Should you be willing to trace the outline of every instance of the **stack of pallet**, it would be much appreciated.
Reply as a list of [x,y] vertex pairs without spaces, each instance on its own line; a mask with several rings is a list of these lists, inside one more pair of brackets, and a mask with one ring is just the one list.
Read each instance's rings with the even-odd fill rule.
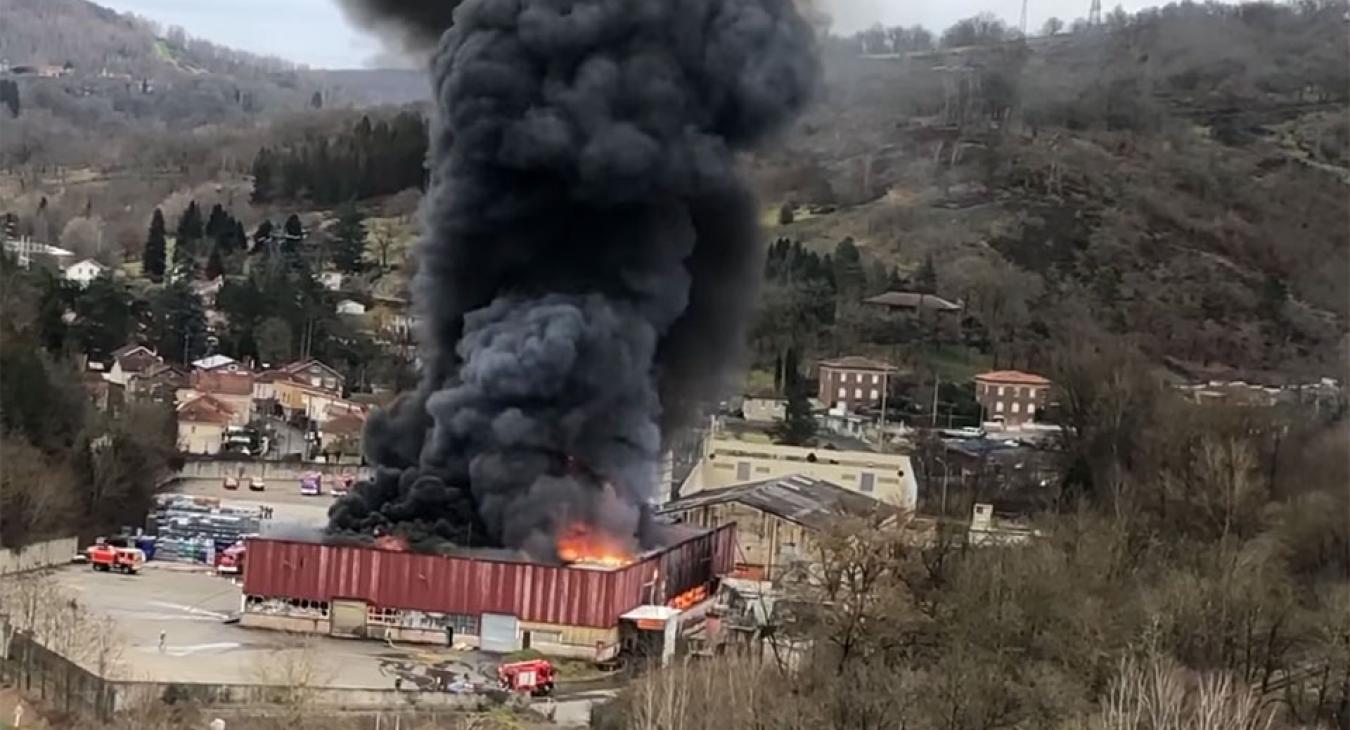
[[180,495],[168,495],[161,498],[153,517],[153,528],[157,537],[156,559],[172,561],[206,563],[212,555],[218,554],[245,536],[258,533],[262,515],[258,508],[221,506],[218,500]]

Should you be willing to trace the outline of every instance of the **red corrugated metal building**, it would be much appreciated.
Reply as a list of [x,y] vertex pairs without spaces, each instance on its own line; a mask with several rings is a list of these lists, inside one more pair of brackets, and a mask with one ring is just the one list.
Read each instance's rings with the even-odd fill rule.
[[287,630],[466,645],[501,651],[529,647],[552,653],[593,656],[599,646],[616,646],[621,615],[641,605],[664,605],[710,587],[715,578],[734,568],[735,532],[730,525],[711,531],[696,533],[623,567],[559,566],[473,556],[428,555],[358,546],[331,545],[257,538],[248,541],[244,575],[242,624]]

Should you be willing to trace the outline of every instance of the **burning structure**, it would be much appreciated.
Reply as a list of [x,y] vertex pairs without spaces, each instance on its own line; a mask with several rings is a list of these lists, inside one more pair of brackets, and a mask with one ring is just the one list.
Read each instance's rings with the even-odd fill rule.
[[[806,102],[819,76],[813,34],[790,0],[454,0],[345,0],[355,16],[423,47],[435,46],[431,64],[436,106],[413,298],[424,325],[419,335],[423,368],[420,387],[368,422],[364,447],[376,475],[332,506],[329,531],[347,535],[399,534],[421,550],[476,546],[507,548],[553,564],[583,557],[580,545],[601,545],[613,564],[670,542],[649,513],[655,495],[662,433],[686,420],[721,390],[728,367],[738,355],[762,262],[755,203],[736,171],[736,156],[778,129]],[[624,577],[648,570],[645,558],[615,573]]]
[[[734,564],[735,534],[730,525],[714,531],[688,531],[673,536],[670,546],[622,559],[578,562],[564,566],[535,563],[481,549],[441,555],[411,553],[387,544],[383,547],[338,545],[256,538],[248,540],[243,582],[242,625],[291,631],[475,647],[500,653],[531,647],[549,654],[600,660],[613,658],[621,649],[631,654],[658,652],[677,628],[671,620],[655,625],[634,609],[657,610],[672,618],[713,593],[715,576],[730,572]],[[589,552],[590,548],[572,543],[574,548]]]

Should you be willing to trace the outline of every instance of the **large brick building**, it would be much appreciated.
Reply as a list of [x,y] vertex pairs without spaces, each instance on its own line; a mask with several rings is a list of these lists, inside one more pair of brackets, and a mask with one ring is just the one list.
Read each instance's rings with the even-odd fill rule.
[[849,410],[862,406],[870,406],[879,403],[890,384],[896,368],[884,362],[858,356],[849,356],[820,362],[818,368],[818,399],[825,404],[842,405]]
[[1033,421],[1037,413],[1044,409],[1048,401],[1051,381],[1039,375],[1012,370],[1004,370],[983,373],[975,377],[976,387],[976,400],[982,405],[985,421],[1000,420],[1011,427]]

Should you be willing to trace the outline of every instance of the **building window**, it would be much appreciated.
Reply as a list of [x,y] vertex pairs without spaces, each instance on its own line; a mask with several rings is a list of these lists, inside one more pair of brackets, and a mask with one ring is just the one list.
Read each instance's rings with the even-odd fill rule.
[[1005,392],[1005,387],[1003,386],[998,386],[997,393],[998,396],[1004,396]]
[[1011,406],[1011,412],[1015,414],[1020,412],[1020,401],[1012,401]]
[[1029,417],[1034,415],[1036,411],[1036,405],[1033,403],[1029,403],[1027,406],[1026,412]]
[[872,400],[877,400],[879,397],[879,391],[875,388],[870,391],[870,396]]
[[751,477],[751,464],[748,462],[737,462],[737,481],[749,481]]
[[562,644],[562,633],[559,631],[543,631],[533,629],[529,631],[531,639],[531,644],[539,643],[550,644]]
[[874,373],[871,377],[871,382],[874,386],[875,385],[879,383],[879,376],[875,374]]
[[842,399],[846,398],[847,394],[847,389],[841,386],[838,390],[838,398]]
[[861,399],[863,395],[863,392],[861,388],[856,388],[854,392],[854,399]]
[[995,413],[1002,413],[1004,409],[1004,404],[1002,400],[996,401],[995,406]]
[[860,491],[864,493],[872,493],[874,490],[875,478],[875,474],[866,472],[861,474]]

